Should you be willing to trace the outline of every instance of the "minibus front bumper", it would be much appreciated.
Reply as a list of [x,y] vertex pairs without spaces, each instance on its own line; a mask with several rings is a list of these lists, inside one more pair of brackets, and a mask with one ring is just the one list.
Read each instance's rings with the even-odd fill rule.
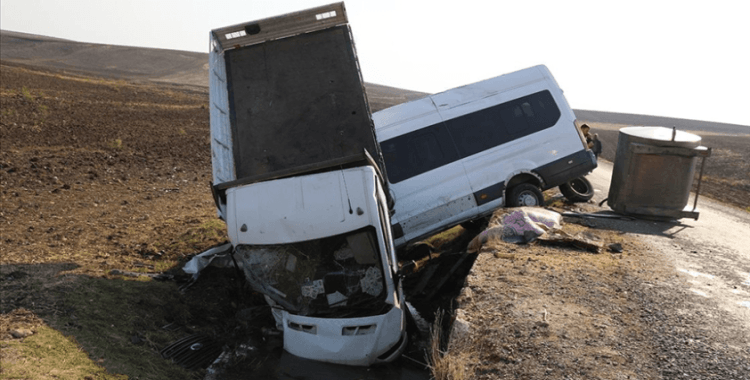
[[394,306],[389,312],[380,315],[356,318],[318,318],[295,315],[280,309],[273,309],[275,317],[280,317],[283,328],[283,344],[286,351],[296,356],[313,360],[347,365],[364,366],[392,361],[402,353],[407,343],[403,310]]

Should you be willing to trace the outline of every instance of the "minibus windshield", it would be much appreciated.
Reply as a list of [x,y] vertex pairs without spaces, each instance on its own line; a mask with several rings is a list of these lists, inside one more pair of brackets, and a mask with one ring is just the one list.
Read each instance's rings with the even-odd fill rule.
[[286,244],[268,245],[239,245],[236,249],[241,261],[245,277],[254,289],[272,299],[275,303],[288,311],[299,315],[337,318],[373,315],[387,312],[388,306],[385,302],[386,294],[381,255],[374,226],[369,226],[362,229],[326,238]]

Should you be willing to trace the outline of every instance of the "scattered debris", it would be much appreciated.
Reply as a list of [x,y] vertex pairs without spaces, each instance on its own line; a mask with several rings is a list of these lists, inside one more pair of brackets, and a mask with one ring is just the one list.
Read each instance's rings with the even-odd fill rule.
[[35,334],[31,330],[24,328],[17,328],[19,329],[14,329],[10,331],[10,334],[14,337],[12,338],[20,339]]
[[555,231],[546,234],[538,239],[541,243],[551,245],[560,245],[571,246],[589,251],[595,253],[599,253],[604,244],[600,241],[596,241],[597,237],[593,236],[586,237],[581,234],[577,235],[572,235],[562,231]]
[[495,214],[490,222],[489,227],[470,242],[466,252],[471,253],[479,252],[483,245],[492,240],[501,240],[512,243],[529,243],[535,240],[549,231],[560,230],[562,219],[561,214],[553,211],[532,207],[522,207],[506,210],[502,210]]
[[588,219],[589,218],[619,219],[617,220],[630,220],[628,221],[636,220],[636,218],[612,213],[607,211],[607,212],[590,213],[568,212],[564,212],[561,214],[565,217],[582,218]]
[[235,255],[244,272],[245,278],[255,291],[262,293],[286,310],[295,312],[302,316],[325,316],[333,318],[339,315],[350,317],[354,315],[363,316],[385,307],[382,296],[385,291],[382,267],[378,263],[378,253],[374,237],[371,231],[365,230],[299,243],[255,246],[247,245],[237,246]]
[[162,275],[162,273],[144,273],[138,272],[126,271],[115,269],[114,269],[109,272],[109,274],[115,276],[138,277],[148,277],[156,279],[158,277]]
[[603,244],[598,236],[588,233],[573,235],[561,230],[562,215],[554,211],[530,207],[523,207],[506,211],[501,211],[494,215],[489,228],[474,238],[468,245],[467,252],[478,252],[488,242],[494,240],[500,240],[511,243],[523,244],[538,241],[543,244],[571,246],[599,254]]
[[623,248],[621,244],[619,243],[613,243],[608,246],[610,252],[617,253],[621,253],[623,252]]
[[231,258],[229,258],[229,254],[232,250],[232,243],[224,243],[224,244],[213,247],[195,256],[183,266],[183,270],[185,273],[192,274],[195,281],[202,270],[212,264],[213,261],[218,258],[223,260],[213,264],[216,266],[222,267],[228,266],[228,262],[231,262]]
[[216,380],[224,378],[224,374],[227,368],[231,367],[235,363],[243,361],[252,353],[256,351],[256,347],[249,344],[240,344],[237,349],[231,350],[224,350],[213,362],[207,369],[207,373],[204,380]]

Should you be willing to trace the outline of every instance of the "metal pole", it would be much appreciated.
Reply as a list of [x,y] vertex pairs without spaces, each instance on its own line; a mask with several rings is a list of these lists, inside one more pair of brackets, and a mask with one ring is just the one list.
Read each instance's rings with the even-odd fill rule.
[[[699,196],[704,168],[705,162],[707,156],[704,155],[702,158],[701,168],[700,170],[699,179],[696,191],[696,195],[695,195],[693,211],[696,211],[698,198]],[[697,216],[696,219],[697,221]]]

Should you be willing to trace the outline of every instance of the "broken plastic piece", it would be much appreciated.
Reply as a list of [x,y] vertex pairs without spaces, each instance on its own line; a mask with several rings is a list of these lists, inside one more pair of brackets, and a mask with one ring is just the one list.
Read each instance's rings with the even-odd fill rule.
[[315,298],[320,294],[324,293],[325,291],[324,287],[323,280],[314,280],[311,284],[307,285],[303,285],[301,288],[301,292],[304,297]]
[[349,299],[341,293],[337,291],[336,292],[329,294],[327,294],[327,299],[329,306],[334,307],[338,307],[347,305],[346,304],[345,300]]
[[337,260],[341,261],[354,257],[354,253],[351,247],[346,246],[341,248],[334,252],[334,258]]
[[291,254],[287,257],[286,270],[293,273],[296,267],[297,259],[294,255]]
[[383,288],[382,273],[375,267],[369,267],[365,275],[360,281],[362,291],[373,296],[377,296],[382,292]]
[[221,245],[211,248],[194,257],[183,266],[183,270],[185,273],[192,274],[194,280],[197,279],[201,271],[208,266],[218,257],[226,255],[232,251],[232,243],[226,243]]
[[347,242],[352,251],[353,256],[358,264],[378,264],[378,259],[376,255],[376,251],[371,248],[376,245],[372,235],[364,232],[358,233],[347,236]]

